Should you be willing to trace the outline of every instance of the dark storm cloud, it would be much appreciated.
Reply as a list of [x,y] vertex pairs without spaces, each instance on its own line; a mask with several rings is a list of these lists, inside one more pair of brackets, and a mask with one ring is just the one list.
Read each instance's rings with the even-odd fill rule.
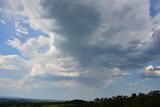
[[[94,6],[82,3],[76,0],[69,1],[59,0],[50,0],[48,1],[43,1],[43,6],[42,6],[48,13],[48,14],[47,18],[53,18],[57,21],[56,22],[60,28],[60,29],[54,31],[63,36],[64,36],[65,40],[61,45],[63,51],[75,56],[79,59],[79,60],[84,61],[80,59],[84,59],[87,60],[82,63],[88,62],[95,57],[91,54],[93,53],[95,54],[100,52],[101,50],[102,49],[97,49],[93,47],[87,46],[85,39],[95,31],[100,24],[101,23],[101,19],[99,14],[95,8],[94,10]],[[50,5],[48,7],[48,4],[52,4]],[[83,55],[80,54],[84,53],[83,54]]]
[[[100,27],[101,19],[99,14],[97,11],[94,6],[79,2],[79,0],[77,3],[77,0],[68,1],[60,0],[50,0],[46,1],[42,1],[43,6],[42,4],[43,9],[45,9],[48,14],[44,17],[50,18],[54,18],[55,20],[59,27],[60,25],[60,29],[56,30],[54,28],[54,31],[58,33],[60,35],[64,36],[65,40],[66,41],[61,44],[61,49],[66,52],[72,55],[77,56],[78,59],[82,61],[83,61],[83,59],[87,60],[82,63],[84,63],[90,61],[94,56],[90,54],[95,54],[100,52],[102,50],[94,48],[94,51],[91,46],[87,46],[85,39],[90,35],[96,30],[99,25]],[[84,53],[83,54],[83,55],[80,54]]]
[[57,21],[56,22],[61,29],[56,31],[56,32],[64,34],[70,38],[77,39],[82,39],[89,35],[100,25],[100,20],[101,22],[100,16],[96,9],[94,9],[95,7],[91,5],[85,5],[85,4],[80,2],[76,0],[69,1],[59,0],[48,0],[46,1],[42,1],[42,8],[45,9],[48,14],[45,16],[43,16],[49,18],[53,18]]
[[[59,28],[53,26],[52,31],[57,33],[57,35],[63,37],[65,41],[56,44],[59,49],[66,54],[68,54],[74,57],[79,61],[81,66],[102,66],[110,68],[116,67],[123,70],[130,69],[139,68],[145,65],[149,61],[153,60],[156,57],[149,51],[141,51],[142,47],[149,43],[144,44],[143,42],[148,35],[142,30],[149,29],[145,26],[149,26],[148,22],[150,21],[147,15],[145,17],[138,12],[145,10],[141,8],[142,4],[141,2],[132,1],[132,3],[126,2],[120,2],[116,0],[111,1],[107,0],[108,1],[102,0],[87,0],[81,1],[75,0],[69,1],[71,0],[44,0],[46,1],[41,0],[41,4],[43,12],[42,17],[50,20],[53,19]],[[141,48],[137,48],[137,47],[141,45]],[[157,52],[156,56],[159,54]]]

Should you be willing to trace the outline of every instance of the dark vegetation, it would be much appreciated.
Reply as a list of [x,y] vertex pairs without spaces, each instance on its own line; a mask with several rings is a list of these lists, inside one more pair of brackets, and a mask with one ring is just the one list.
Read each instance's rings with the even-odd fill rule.
[[49,101],[31,101],[19,100],[21,101],[2,99],[1,97],[0,102],[0,107],[160,107],[160,90],[156,91],[152,91],[147,94],[141,93],[137,94],[133,93],[130,97],[121,95],[117,96],[113,96],[112,98],[97,98],[93,100],[95,101],[85,101],[81,100],[63,101],[59,101],[55,102]]

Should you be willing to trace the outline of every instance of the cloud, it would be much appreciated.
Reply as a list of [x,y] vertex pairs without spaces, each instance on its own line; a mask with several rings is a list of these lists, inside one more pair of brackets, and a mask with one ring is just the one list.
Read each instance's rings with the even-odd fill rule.
[[139,72],[140,77],[145,78],[160,78],[160,66],[156,66],[150,65],[145,67],[140,71]]
[[20,17],[20,15],[15,21],[15,26],[16,34],[17,36],[28,35],[28,29],[25,27],[24,26],[25,23],[27,23],[24,17]]
[[49,31],[52,26],[54,25],[56,27],[54,24],[54,20],[50,20],[42,18],[41,19],[41,15],[40,15],[42,11],[42,9],[40,5],[39,6],[40,2],[39,0],[35,0],[31,2],[26,0],[21,0],[23,1],[19,1],[19,3],[23,8],[21,12],[20,13],[23,17],[27,18],[27,21],[31,28],[35,30],[39,30],[45,32],[45,33],[47,32],[51,32]]
[[[40,5],[42,8],[41,14],[40,14],[43,19],[52,20],[56,22],[51,26],[51,31],[56,33],[55,37],[58,42],[59,38],[63,38],[64,39],[56,44],[56,45],[61,52],[68,54],[73,57],[78,61],[80,65],[84,67],[88,67],[92,68],[93,66],[100,67],[113,68],[117,68],[123,70],[129,70],[137,68],[141,68],[146,65],[149,61],[153,61],[160,58],[159,56],[159,52],[157,51],[159,47],[158,43],[159,39],[159,35],[158,18],[151,19],[151,17],[149,14],[149,1],[141,1],[137,0],[133,1],[121,1],[115,0],[111,1],[107,0],[93,1],[89,0],[83,1],[75,1],[77,0],[69,1],[62,1],[50,0],[46,1],[40,1]],[[56,24],[58,28],[54,26]]]
[[0,80],[0,88],[10,88],[12,89],[16,87],[13,87],[13,84],[16,82],[14,81],[18,81],[23,78],[29,73],[30,67],[29,62],[17,55],[0,55],[0,71],[1,75]]
[[28,22],[33,29],[39,29],[45,32],[54,32],[57,43],[55,44],[59,50],[63,52],[68,54],[76,59],[83,66],[88,66],[92,65],[97,66],[105,66],[111,68],[115,67],[123,69],[130,69],[139,68],[145,65],[148,61],[153,60],[151,55],[146,54],[142,51],[145,46],[142,45],[146,39],[150,39],[149,35],[152,28],[152,23],[151,18],[149,14],[149,2],[145,1],[125,1],[121,2],[117,0],[111,1],[106,1],[102,0],[98,1],[95,0],[94,2],[90,0],[82,1],[59,1],[53,0],[41,1],[37,0],[32,3],[25,1],[22,2],[24,9],[23,14],[27,16]]
[[0,66],[0,69],[12,69],[10,70],[14,69],[17,70],[15,69],[19,69],[18,68],[12,65],[5,65],[3,62]]
[[[10,63],[11,62],[6,60],[15,59],[13,57],[15,56],[4,56],[0,55],[0,69],[2,70],[3,69],[14,70],[18,70],[19,68],[13,65],[12,66],[12,62]],[[8,62],[9,62],[9,63],[8,64]]]
[[3,20],[0,21],[0,22],[5,25],[7,23]]
[[4,78],[0,78],[0,88],[5,88],[9,86],[9,84],[11,84],[13,80],[14,79]]
[[26,69],[27,71],[28,66],[26,65],[28,65],[26,60],[25,60],[19,56],[17,55],[0,55],[0,69],[16,70]]
[[[7,44],[17,49],[21,54],[23,59],[25,58],[27,62],[28,66],[28,72],[27,79],[24,79],[18,80],[11,85],[12,86],[16,87],[20,87],[21,84],[26,84],[27,86],[29,81],[29,84],[36,84],[35,80],[36,81],[40,81],[42,80],[47,82],[43,82],[43,84],[48,83],[47,81],[50,81],[56,83],[54,84],[60,83],[66,81],[67,83],[65,84],[72,84],[71,86],[75,83],[80,83],[75,86],[79,85],[85,87],[91,88],[107,86],[108,85],[118,77],[120,77],[128,75],[128,73],[117,68],[111,68],[92,66],[84,67],[86,66],[81,66],[77,60],[73,57],[65,53],[62,53],[56,46],[55,35],[51,32],[48,36],[30,37],[26,42],[22,43],[19,39],[15,38],[12,40],[8,40]],[[65,85],[61,86],[64,87]],[[68,85],[65,86],[68,87]]]
[[[25,0],[20,2],[22,9],[19,14],[23,16],[32,29],[43,31],[47,35],[40,35],[37,37],[30,37],[24,43],[18,37],[8,41],[7,44],[15,48],[20,52],[21,58],[23,60],[25,59],[28,65],[27,71],[28,71],[27,79],[22,79],[14,83],[16,86],[30,82],[35,83],[31,80],[41,80],[54,82],[56,84],[62,83],[62,85],[67,84],[66,86],[75,86],[72,84],[76,84],[88,87],[103,87],[114,83],[119,78],[128,75],[127,71],[130,70],[143,67],[149,61],[153,61],[157,58],[160,58],[158,52],[156,53],[159,35],[158,28],[152,31],[153,23],[149,13],[149,1],[143,0],[142,1],[138,0],[121,1],[117,0],[86,0],[80,1],[74,0],[70,1],[58,0],[35,0],[32,2]],[[26,30],[21,27],[21,19],[18,25],[20,29],[20,33],[24,33]]]
[[[54,35],[52,34],[50,34],[49,37],[40,36],[35,38],[32,38],[28,39],[25,43],[21,43],[19,39],[15,39],[11,40],[8,41],[8,45],[10,45],[20,51],[20,52],[25,59],[26,57],[32,67],[31,71],[31,75],[35,75],[48,73],[52,74],[53,73],[55,75],[74,76],[78,75],[78,72],[76,73],[74,73],[74,69],[72,69],[76,66],[76,61],[71,57],[67,57],[67,55],[60,53],[60,52],[54,45]],[[76,70],[78,71],[78,69]],[[73,65],[73,68],[72,67]]]
[[[60,35],[64,40],[56,44],[62,52],[66,53],[76,58],[82,66],[104,66],[109,68],[118,67],[116,68],[127,69],[138,68],[142,66],[148,61],[145,57],[138,46],[142,44],[142,43],[148,36],[152,27],[151,21],[148,10],[149,6],[148,2],[140,1],[124,1],[122,2],[117,0],[111,1],[107,0],[93,1],[89,0],[83,1],[75,1],[77,0],[69,1],[63,1],[50,0],[46,1],[41,1],[41,6],[43,10],[41,13],[41,17],[43,17],[43,19],[54,20],[59,29],[54,28],[54,24],[51,28],[51,31],[57,34],[56,38],[58,39]],[[140,56],[142,61],[139,62]],[[142,12],[144,14],[138,14]]]
[[135,82],[136,83],[124,83],[126,86],[127,84],[128,90],[132,90],[132,91],[139,87],[139,83]]
[[6,0],[1,0],[0,2],[1,6],[0,4],[1,9],[0,7],[1,18],[5,20],[9,21],[13,20],[12,21],[17,17],[14,16],[18,14],[18,13],[17,9],[18,11],[21,7],[20,2],[19,4],[17,0],[13,1],[12,0],[4,1]]
[[[49,76],[51,78],[53,82],[61,82],[65,80],[67,81],[71,81],[73,78],[77,77],[81,74],[81,70],[78,66],[77,62],[74,59],[74,58],[68,56],[60,52],[54,45],[55,43],[54,38],[54,34],[50,33],[49,35],[45,37],[46,36],[33,37],[29,39],[24,43],[23,43],[17,38],[12,39],[14,40],[10,40],[6,43],[9,45],[18,50],[21,54],[23,59],[25,58],[28,65],[28,70],[27,68],[28,74],[26,77],[28,79],[23,79],[18,80],[11,85],[11,86],[18,87],[22,87],[19,85],[26,84],[33,79],[37,79],[41,80],[43,77],[43,80],[48,81]],[[15,63],[9,61],[9,63]],[[21,70],[25,69],[23,68],[19,69]],[[59,78],[57,81],[56,78]],[[32,81],[33,83],[35,82],[33,81]]]

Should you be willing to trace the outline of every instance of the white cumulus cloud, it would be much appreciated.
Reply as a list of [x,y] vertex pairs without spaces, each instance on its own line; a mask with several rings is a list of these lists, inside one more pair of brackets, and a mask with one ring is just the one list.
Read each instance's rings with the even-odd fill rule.
[[160,78],[160,66],[156,66],[150,65],[143,68],[143,69],[139,71],[139,75],[143,78]]

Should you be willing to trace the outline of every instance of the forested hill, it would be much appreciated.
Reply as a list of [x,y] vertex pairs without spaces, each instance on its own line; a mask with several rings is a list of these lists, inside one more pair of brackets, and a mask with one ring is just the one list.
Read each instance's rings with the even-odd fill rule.
[[54,102],[45,100],[44,101],[30,100],[21,99],[21,101],[18,100],[20,99],[15,100],[17,99],[12,100],[12,99],[1,98],[0,105],[0,107],[160,107],[160,90],[156,90],[158,91],[152,91],[147,94],[141,93],[138,94],[138,95],[134,93],[130,96],[124,96],[122,95],[114,96],[111,98],[97,98],[92,101],[77,100],[67,101],[56,101],[58,102],[52,101]]

